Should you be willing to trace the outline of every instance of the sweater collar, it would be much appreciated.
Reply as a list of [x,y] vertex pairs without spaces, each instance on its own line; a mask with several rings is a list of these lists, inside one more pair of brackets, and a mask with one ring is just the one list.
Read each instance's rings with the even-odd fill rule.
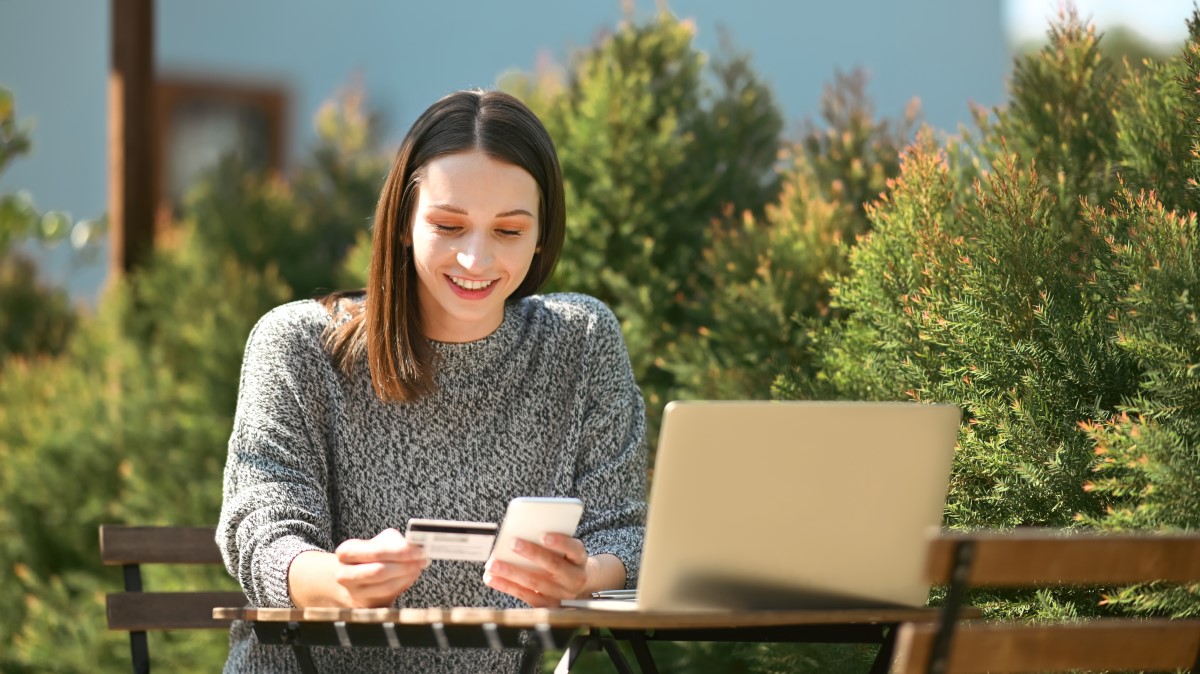
[[497,329],[482,339],[470,342],[460,343],[429,341],[439,358],[436,368],[438,379],[455,379],[466,376],[476,375],[493,369],[512,357],[512,352],[519,339],[523,324],[524,302],[506,303],[504,318]]

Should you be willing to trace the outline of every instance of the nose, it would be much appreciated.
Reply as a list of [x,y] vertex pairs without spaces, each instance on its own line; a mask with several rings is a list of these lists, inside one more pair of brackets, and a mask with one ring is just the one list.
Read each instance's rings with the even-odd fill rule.
[[456,261],[468,272],[479,272],[487,269],[492,264],[493,252],[486,233],[481,232],[467,237],[464,241],[456,256]]

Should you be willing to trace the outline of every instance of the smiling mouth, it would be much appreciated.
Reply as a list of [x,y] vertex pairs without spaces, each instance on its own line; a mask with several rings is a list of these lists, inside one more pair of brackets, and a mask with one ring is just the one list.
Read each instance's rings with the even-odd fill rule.
[[473,280],[460,278],[452,276],[448,276],[451,282],[458,287],[465,290],[476,291],[486,289],[495,283],[496,279],[488,280]]

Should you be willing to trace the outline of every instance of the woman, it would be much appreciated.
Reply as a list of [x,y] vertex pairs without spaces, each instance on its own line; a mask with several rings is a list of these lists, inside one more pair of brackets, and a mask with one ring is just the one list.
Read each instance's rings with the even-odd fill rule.
[[[217,535],[227,566],[255,606],[423,607],[428,606],[556,606],[560,600],[597,590],[632,586],[637,576],[645,512],[644,409],[617,323],[609,309],[593,298],[574,294],[534,296],[554,269],[565,235],[562,175],[549,134],[529,109],[503,92],[458,92],[435,103],[414,124],[398,151],[376,210],[368,289],[280,306],[258,321],[248,340],[225,475],[224,500]],[[576,538],[557,536],[519,543],[517,552],[535,563],[533,572],[510,565],[428,560],[397,531],[412,517],[499,522],[510,499],[519,496],[576,496],[586,504]],[[313,648],[318,668],[330,671],[501,671],[516,668],[520,652]],[[275,672],[296,669],[291,649],[259,645],[245,624],[233,626],[227,672]]]

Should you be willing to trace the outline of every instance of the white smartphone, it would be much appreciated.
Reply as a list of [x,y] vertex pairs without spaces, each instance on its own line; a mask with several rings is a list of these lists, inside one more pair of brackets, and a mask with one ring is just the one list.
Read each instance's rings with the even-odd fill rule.
[[526,568],[536,568],[533,563],[513,550],[514,541],[520,539],[540,544],[543,536],[548,533],[558,533],[573,537],[584,508],[583,502],[576,498],[552,497],[517,497],[510,501],[490,558]]

